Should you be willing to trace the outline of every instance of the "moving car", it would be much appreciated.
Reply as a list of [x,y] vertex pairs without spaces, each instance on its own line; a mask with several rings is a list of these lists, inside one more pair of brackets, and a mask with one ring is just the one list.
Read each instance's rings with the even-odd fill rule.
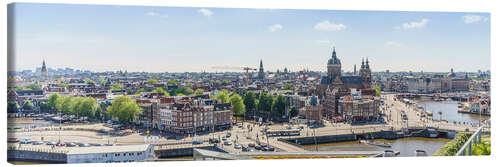
[[92,146],[104,146],[104,144],[94,143],[89,144]]
[[203,144],[203,141],[199,140],[196,140],[191,142],[193,143],[191,144],[196,145]]
[[226,141],[225,140],[224,145],[228,146],[232,145],[232,142],[228,141]]
[[219,139],[215,138],[210,138],[209,141],[210,144],[216,143],[220,143]]

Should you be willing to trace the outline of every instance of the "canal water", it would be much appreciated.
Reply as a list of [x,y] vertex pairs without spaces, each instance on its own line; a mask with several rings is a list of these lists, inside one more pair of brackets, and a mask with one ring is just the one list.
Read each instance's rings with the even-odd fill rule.
[[[332,143],[318,144],[318,151],[379,151],[390,150],[399,151],[400,153],[399,157],[409,157],[415,155],[415,150],[425,150],[429,156],[434,153],[452,139],[436,138],[408,137],[410,138],[403,138],[394,140],[390,140],[376,139],[375,142],[383,142],[391,144],[391,148],[388,148],[371,145],[357,142],[358,141],[340,142]],[[304,145],[304,149],[312,151],[316,151],[316,145]]]
[[40,120],[22,119],[15,119],[9,118],[7,127],[12,129],[19,128],[38,127],[45,127],[53,125],[60,125],[57,123],[55,123],[51,121]]
[[[441,120],[439,119],[445,120],[451,123],[455,122],[459,123],[458,122],[470,124],[478,124],[480,119],[479,115],[475,114],[462,113],[458,113],[458,103],[454,101],[443,101],[439,102],[426,100],[421,100],[416,102],[422,106],[425,110],[430,111],[433,113],[433,120]],[[488,118],[488,116],[481,115],[481,119],[483,119],[483,120]],[[439,115],[439,112],[442,112],[442,115]]]

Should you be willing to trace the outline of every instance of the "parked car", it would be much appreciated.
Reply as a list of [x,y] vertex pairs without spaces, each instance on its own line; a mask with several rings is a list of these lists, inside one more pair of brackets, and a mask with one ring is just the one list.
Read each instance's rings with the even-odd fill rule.
[[68,147],[76,147],[77,145],[75,143],[71,142],[67,142],[66,145]]
[[228,141],[226,141],[225,140],[224,145],[228,146],[232,145],[232,142]]
[[222,137],[222,141],[226,141],[228,139],[226,137]]
[[46,145],[56,145],[57,143],[53,141],[50,141],[46,142]]
[[35,141],[31,143],[34,145],[40,145],[44,143],[41,141]]
[[231,133],[227,132],[229,133],[226,133],[226,137],[228,138],[231,137]]
[[250,150],[250,147],[246,146],[242,146],[242,151],[247,152]]
[[261,150],[263,148],[259,145],[256,145],[255,148],[257,150]]
[[234,145],[235,150],[236,149],[241,149],[242,147],[240,144],[236,143]]
[[255,144],[254,143],[250,143],[249,142],[248,147],[255,147]]
[[66,144],[65,143],[60,142],[55,144],[57,145],[55,146],[66,146]]
[[21,144],[29,144],[33,141],[29,138],[22,138],[20,141]]
[[104,146],[104,144],[94,143],[89,144],[92,146]]
[[274,151],[275,150],[274,147],[270,146],[266,147],[263,147],[262,150],[265,151]]
[[19,139],[11,137],[12,138],[8,138],[8,143],[16,143],[20,141]]
[[77,145],[80,147],[88,147],[91,145],[87,143],[81,143]]

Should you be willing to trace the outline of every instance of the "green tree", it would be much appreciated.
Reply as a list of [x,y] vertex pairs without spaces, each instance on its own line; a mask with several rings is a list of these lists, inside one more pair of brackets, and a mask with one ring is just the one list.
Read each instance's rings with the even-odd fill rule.
[[292,90],[293,89],[291,84],[290,83],[286,83],[284,87],[283,86],[282,90]]
[[75,101],[73,100],[76,99],[72,96],[63,96],[63,98],[58,99],[60,100],[59,104],[60,102],[59,108],[58,108],[60,112],[62,112],[66,114],[75,114],[77,113],[73,110],[74,106],[73,106]]
[[107,81],[104,77],[100,77],[99,80],[99,84],[102,86],[106,85]]
[[34,104],[29,100],[25,100],[27,101],[24,101],[23,108],[25,110],[32,110],[34,108]]
[[374,88],[376,92],[375,96],[376,95],[378,97],[382,96],[381,95],[381,89],[379,85],[375,85]]
[[257,108],[256,101],[256,97],[255,93],[254,93],[251,91],[247,91],[244,97],[244,101],[243,102],[245,106],[245,110],[248,112],[253,112],[251,113],[255,112],[256,106]]
[[110,88],[112,90],[122,90],[123,88],[122,84],[118,83],[111,85]]
[[159,93],[163,93],[165,97],[166,96],[170,96],[170,94],[162,88],[161,87],[157,88],[153,91]]
[[62,97],[57,93],[50,95],[48,99],[48,104],[50,109],[54,110],[58,109],[56,107],[58,99],[59,99]]
[[285,115],[286,107],[286,98],[281,94],[280,94],[273,100],[272,109],[272,115],[275,117],[281,117],[281,116]]
[[221,100],[222,103],[226,103],[230,102],[229,96],[229,92],[225,89],[224,90],[217,92],[216,96],[216,100],[217,99]]
[[273,96],[264,92],[263,91],[259,97],[259,101],[258,106],[259,111],[268,112],[270,113],[272,108],[273,98]]
[[100,106],[98,106],[93,117],[94,118],[99,120],[103,120],[103,112]]
[[49,112],[50,111],[50,107],[48,103],[49,102],[41,102],[39,106],[40,106],[40,111],[43,112]]
[[225,78],[222,82],[223,85],[227,85],[228,84],[228,80],[226,79]]
[[91,97],[85,97],[87,98],[83,98],[80,102],[79,100],[78,107],[78,115],[80,116],[84,116],[92,118],[95,116],[95,113],[99,107],[96,99]]
[[110,116],[118,118],[120,122],[124,123],[128,123],[133,121],[135,117],[139,116],[142,112],[142,110],[139,106],[134,100],[127,96],[120,96],[113,100],[111,104],[107,109],[110,114]]
[[176,96],[187,96],[185,94],[181,93],[177,93]]
[[241,96],[235,93],[231,96],[230,97],[230,101],[232,105],[232,108],[234,115],[242,116],[245,112],[245,106],[243,102],[243,100]]
[[296,117],[298,114],[299,113],[297,109],[296,108],[292,106],[290,109],[290,117]]
[[17,102],[13,101],[9,101],[7,107],[8,112],[13,113],[17,112],[19,110],[19,106]]
[[86,83],[91,84],[95,84],[95,81],[89,78],[86,78],[85,81]]
[[203,95],[204,91],[203,89],[199,88],[194,92],[194,95]]
[[148,82],[145,83],[150,84],[158,84],[158,80],[152,78],[146,81]]
[[171,80],[167,81],[167,84],[170,85],[177,85],[178,84],[178,80],[174,79],[175,80]]
[[27,86],[26,87],[27,90],[41,90],[41,89],[40,85],[36,84],[32,83],[34,84],[30,84]]

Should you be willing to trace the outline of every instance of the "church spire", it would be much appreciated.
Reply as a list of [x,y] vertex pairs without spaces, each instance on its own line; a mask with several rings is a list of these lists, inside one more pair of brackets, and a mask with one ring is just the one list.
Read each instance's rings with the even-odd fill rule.
[[332,58],[336,58],[336,53],[335,46],[333,46]]
[[369,62],[367,57],[366,60],[366,68],[369,69],[370,67],[369,66]]

